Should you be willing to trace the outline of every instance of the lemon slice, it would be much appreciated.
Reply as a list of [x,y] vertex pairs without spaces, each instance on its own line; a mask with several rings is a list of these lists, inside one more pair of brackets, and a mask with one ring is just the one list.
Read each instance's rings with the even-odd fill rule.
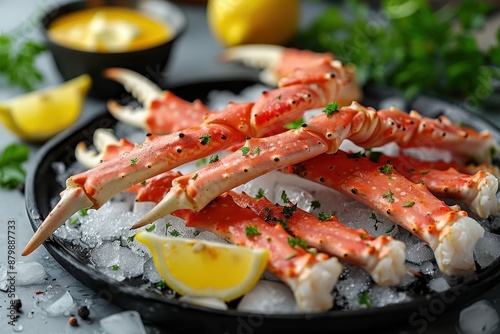
[[300,4],[299,0],[229,0],[209,0],[207,6],[207,15],[209,26],[213,34],[222,43],[227,46],[231,46],[243,44],[283,44],[290,40],[296,32],[299,22]]
[[233,245],[199,240],[160,236],[142,231],[136,234],[135,239],[149,248],[152,254],[154,262],[160,274],[165,280],[168,286],[180,294],[198,297],[214,297],[226,301],[230,301],[243,295],[250,290],[258,281],[266,267],[268,259],[268,254],[267,250],[252,249]]
[[22,139],[27,141],[36,142],[40,142],[45,141],[70,126],[78,119],[85,96],[91,84],[90,76],[85,74],[76,78],[59,85],[21,95],[0,103],[0,119],[5,127]]

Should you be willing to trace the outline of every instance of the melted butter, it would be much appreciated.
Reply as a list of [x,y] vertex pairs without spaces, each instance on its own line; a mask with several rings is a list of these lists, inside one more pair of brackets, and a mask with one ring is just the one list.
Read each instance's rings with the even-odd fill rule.
[[172,36],[172,30],[166,23],[131,9],[116,7],[101,7],[97,8],[91,8],[64,15],[57,19],[49,26],[48,33],[49,38],[55,42],[68,47],[85,51],[110,52],[122,52],[139,50],[155,46],[168,41]]

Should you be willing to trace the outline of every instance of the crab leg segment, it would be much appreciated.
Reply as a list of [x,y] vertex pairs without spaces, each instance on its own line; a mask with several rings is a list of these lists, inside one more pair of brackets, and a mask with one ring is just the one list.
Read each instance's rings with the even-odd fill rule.
[[468,217],[466,212],[454,210],[433,196],[424,185],[413,183],[403,177],[393,169],[391,165],[383,165],[370,162],[367,158],[349,158],[344,152],[338,152],[337,155],[322,155],[291,167],[294,173],[316,182],[330,187],[367,205],[408,230],[428,244],[433,249],[438,265],[443,273],[450,275],[462,275],[472,272],[475,268],[473,257],[473,251],[477,240],[483,236],[484,230],[476,221]]
[[359,266],[367,270],[378,285],[395,285],[406,272],[405,261],[405,244],[387,236],[372,237],[363,229],[354,230],[340,223],[334,216],[322,221],[316,217],[298,208],[290,203],[284,207],[272,203],[264,197],[257,200],[245,194],[230,194],[238,205],[250,208],[263,219],[272,225],[283,225],[293,235],[303,240],[310,246],[327,253],[333,255],[342,260]]
[[243,209],[236,204],[230,196],[223,196],[218,198],[198,213],[188,210],[178,210],[175,214],[186,221],[187,226],[199,228],[210,231],[224,238],[232,243],[248,247],[268,249],[269,255],[268,269],[287,284],[292,289],[300,310],[306,312],[326,311],[334,305],[331,296],[331,291],[336,283],[343,268],[336,258],[330,258],[325,254],[320,253],[315,255],[298,246],[292,247],[289,243],[290,236],[281,225],[271,226],[261,219],[250,210]]

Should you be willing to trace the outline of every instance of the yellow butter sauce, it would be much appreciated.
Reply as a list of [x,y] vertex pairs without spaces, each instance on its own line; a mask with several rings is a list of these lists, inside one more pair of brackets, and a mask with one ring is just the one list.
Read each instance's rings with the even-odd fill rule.
[[66,14],[54,20],[48,28],[48,35],[51,40],[62,45],[72,48],[85,51],[110,52],[119,52],[134,51],[149,48],[163,43],[171,39],[173,35],[171,27],[166,23],[135,10],[122,7],[95,7],[81,10]]

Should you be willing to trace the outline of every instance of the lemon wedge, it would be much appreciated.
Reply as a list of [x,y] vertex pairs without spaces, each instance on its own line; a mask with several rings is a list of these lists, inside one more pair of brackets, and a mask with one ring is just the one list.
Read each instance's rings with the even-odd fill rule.
[[198,297],[212,297],[227,301],[240,297],[250,290],[258,281],[266,267],[268,260],[268,252],[264,250],[253,249],[227,244],[190,239],[160,236],[144,231],[136,233],[135,239],[149,248],[152,254],[154,262],[160,274],[165,280],[168,286],[180,294]]
[[0,102],[0,120],[6,128],[25,141],[36,142],[42,142],[47,140],[71,125],[78,119],[86,95],[91,85],[91,79],[89,75],[85,74],[59,85],[21,95],[6,101]]
[[227,46],[233,46],[243,44],[283,44],[290,40],[296,32],[299,20],[300,4],[300,0],[234,0],[230,1],[226,0],[209,0],[207,6],[207,17],[210,28],[215,37],[222,43]]

